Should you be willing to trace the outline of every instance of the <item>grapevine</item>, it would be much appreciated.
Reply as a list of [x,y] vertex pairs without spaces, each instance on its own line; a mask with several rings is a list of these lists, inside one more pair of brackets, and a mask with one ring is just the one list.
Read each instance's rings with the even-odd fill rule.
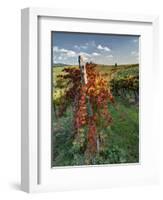
[[101,129],[109,127],[112,121],[112,117],[108,109],[108,105],[109,101],[114,104],[114,99],[111,93],[107,80],[100,73],[96,71],[96,64],[88,63],[85,65],[86,69],[87,79],[87,83],[83,85],[80,69],[76,68],[63,68],[64,74],[57,77],[63,80],[67,80],[67,90],[65,90],[65,97],[59,107],[58,114],[59,116],[63,115],[67,108],[70,103],[73,108],[74,117],[73,122],[74,120],[74,140],[73,145],[78,147],[80,150],[82,149],[85,155],[88,164],[91,163],[90,157],[99,153],[104,150],[103,149],[105,145],[105,141],[104,139],[105,135]]

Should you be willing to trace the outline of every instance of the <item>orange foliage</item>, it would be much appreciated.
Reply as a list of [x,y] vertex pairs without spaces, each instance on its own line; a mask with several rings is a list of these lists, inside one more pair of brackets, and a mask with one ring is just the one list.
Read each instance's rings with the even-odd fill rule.
[[[66,92],[65,97],[66,100],[70,100],[73,102],[74,110],[74,125],[76,130],[76,134],[80,134],[80,131],[77,131],[83,127],[87,127],[87,144],[86,151],[92,153],[90,154],[97,152],[97,139],[100,139],[98,133],[98,129],[106,127],[110,125],[112,118],[108,110],[108,101],[114,103],[114,99],[111,93],[108,88],[109,88],[107,80],[100,73],[96,71],[96,65],[87,63],[85,67],[86,67],[86,72],[88,81],[87,84],[82,84],[80,70],[75,68],[68,68],[64,69],[66,75],[59,76],[61,77],[59,78],[68,79],[71,86]],[[61,111],[63,112],[63,109],[64,105],[63,103]],[[99,123],[102,119],[102,125]]]

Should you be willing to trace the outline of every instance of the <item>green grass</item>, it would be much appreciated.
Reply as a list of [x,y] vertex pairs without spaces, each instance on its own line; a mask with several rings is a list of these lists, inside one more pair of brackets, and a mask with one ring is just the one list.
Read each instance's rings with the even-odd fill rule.
[[72,165],[73,159],[73,155],[71,149],[72,149],[73,135],[73,114],[71,108],[70,108],[66,111],[65,115],[60,118],[57,118],[53,117],[52,128],[53,126],[53,131],[54,131],[52,136],[53,150],[52,155],[53,153],[52,166],[61,166]]
[[[112,124],[108,128],[103,130],[108,135],[105,150],[104,152],[93,157],[92,164],[133,163],[139,162],[139,108],[137,104],[132,104],[125,100],[120,97],[115,97],[115,104],[108,103],[108,109],[113,119]],[[82,151],[78,151],[74,149],[73,143],[74,139],[73,132],[73,113],[72,108],[70,105],[62,117],[58,118],[53,117],[52,125],[53,131],[53,135],[52,140],[53,144],[52,146],[53,152],[52,150],[53,157],[52,162],[52,166],[63,166],[82,165],[86,164],[84,154]],[[103,73],[108,73],[114,70],[114,78],[121,76],[128,76],[133,74],[138,73],[138,65],[132,65],[118,66],[115,70],[115,66],[101,66],[103,65],[97,67],[97,71],[98,70]],[[65,88],[56,87],[56,83],[57,75],[61,74],[64,67],[53,67],[53,99],[57,98],[59,99],[63,94]],[[75,67],[73,66],[65,66],[68,67]]]
[[123,100],[117,98],[116,101],[115,106],[111,105],[109,105],[109,109],[113,118],[113,121],[111,125],[110,132],[110,137],[109,144],[108,148],[115,148],[121,152],[118,153],[122,153],[122,154],[119,161],[125,163],[123,162],[131,163],[138,162],[139,160],[139,118],[138,113],[139,113],[138,109],[139,109],[137,105],[131,105],[127,102],[121,101]]
[[[94,158],[93,164],[104,164],[127,163],[135,163],[139,161],[139,135],[138,110],[138,106],[134,105],[130,105],[126,102],[125,102],[120,99],[116,99],[115,105],[109,104],[108,108],[113,118],[113,121],[110,127],[103,131],[107,131],[108,139],[106,149],[104,153],[95,157]],[[79,152],[74,151],[73,146],[73,117],[71,107],[69,107],[65,114],[62,118],[55,119],[53,124],[55,128],[55,133],[53,137],[54,142],[53,151],[54,156],[52,166],[62,166],[81,165],[85,164],[85,160],[83,152],[77,151]]]

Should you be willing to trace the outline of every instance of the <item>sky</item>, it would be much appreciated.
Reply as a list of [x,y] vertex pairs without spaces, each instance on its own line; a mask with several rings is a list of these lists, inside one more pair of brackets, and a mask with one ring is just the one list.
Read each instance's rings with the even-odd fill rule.
[[60,63],[74,65],[78,65],[78,56],[81,55],[84,57],[85,61],[89,62],[91,61],[98,64],[102,64],[111,65],[116,63],[119,64],[130,64],[139,63],[139,36],[127,35],[114,35],[104,34],[84,33],[80,33],[60,32],[52,32],[52,45],[53,59],[53,63]]

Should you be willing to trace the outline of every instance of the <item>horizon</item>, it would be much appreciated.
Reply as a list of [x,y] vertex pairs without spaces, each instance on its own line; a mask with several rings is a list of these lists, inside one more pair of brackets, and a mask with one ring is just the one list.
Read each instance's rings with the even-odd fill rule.
[[52,61],[53,65],[58,63],[62,63],[68,65],[78,65],[78,56],[80,55],[84,56],[85,62],[91,62],[102,65],[115,65],[116,62],[118,65],[139,64],[139,36],[129,35],[118,35],[87,33],[82,33],[60,32],[52,32]]
[[[56,64],[64,65],[62,66],[63,68],[65,64],[66,67],[66,65],[69,66],[79,66],[79,64],[74,64],[76,65],[72,64],[60,63],[62,62],[58,63],[53,63],[52,67],[58,65]],[[126,65],[139,65],[138,61],[137,63],[124,63],[118,64],[117,62],[117,66]],[[116,63],[112,64],[105,64],[101,63],[103,64],[99,63],[92,63],[94,64],[101,65],[110,66],[114,66],[115,64]],[[89,62],[88,61],[88,63],[89,63]]]

